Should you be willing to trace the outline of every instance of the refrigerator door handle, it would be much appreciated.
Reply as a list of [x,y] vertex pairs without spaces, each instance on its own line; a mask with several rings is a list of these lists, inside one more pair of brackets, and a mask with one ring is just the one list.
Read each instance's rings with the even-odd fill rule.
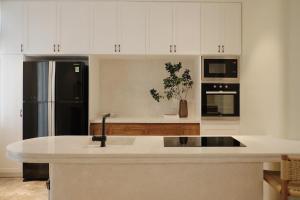
[[51,107],[52,103],[50,102],[48,102],[48,136],[52,136],[52,114],[51,116],[52,110],[52,105]]
[[48,77],[48,101],[49,103],[52,99],[52,95],[51,97],[52,93],[52,62],[49,62]]
[[51,105],[52,109],[51,111],[52,119],[52,136],[55,136],[55,81],[56,69],[56,65],[55,61],[52,61],[52,89],[51,87],[52,91],[51,90],[52,96],[51,94],[52,98]]
[[52,61],[52,79],[51,94],[51,99],[52,97],[51,101],[54,102],[55,100],[55,75],[56,71],[55,73],[56,69],[56,65],[55,61]]
[[52,134],[52,106],[51,108],[52,102],[51,104],[52,98],[52,75],[53,69],[52,62],[49,62],[48,77],[48,113],[47,111],[48,115],[48,136],[51,136]]
[[51,109],[52,120],[51,118],[52,124],[52,132],[51,136],[55,136],[55,102],[51,102],[51,106],[52,110]]

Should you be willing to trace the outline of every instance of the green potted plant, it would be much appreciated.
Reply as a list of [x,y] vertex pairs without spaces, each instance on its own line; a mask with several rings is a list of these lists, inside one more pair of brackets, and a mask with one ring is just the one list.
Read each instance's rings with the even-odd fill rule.
[[169,100],[173,98],[179,100],[179,117],[184,118],[184,117],[188,117],[188,111],[187,100],[188,91],[192,88],[193,82],[190,74],[190,70],[189,69],[185,69],[181,74],[182,64],[180,61],[178,64],[174,64],[168,63],[165,64],[165,68],[169,75],[167,78],[163,79],[164,89],[163,95],[161,95],[159,91],[155,89],[151,89],[150,92],[151,96],[158,102],[162,99],[166,98]]

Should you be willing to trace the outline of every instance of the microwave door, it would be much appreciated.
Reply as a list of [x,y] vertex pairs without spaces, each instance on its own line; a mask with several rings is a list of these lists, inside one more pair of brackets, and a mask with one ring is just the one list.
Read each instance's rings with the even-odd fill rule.
[[202,65],[202,79],[205,81],[214,83],[215,82],[238,82],[239,80],[238,73],[239,67],[239,63],[238,58],[232,58],[203,58]]

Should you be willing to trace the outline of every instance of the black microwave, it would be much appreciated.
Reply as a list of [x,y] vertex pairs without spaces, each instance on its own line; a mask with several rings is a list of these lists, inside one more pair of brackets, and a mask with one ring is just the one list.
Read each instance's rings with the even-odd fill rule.
[[202,81],[205,82],[239,82],[239,59],[236,57],[228,57],[224,58],[218,57],[204,57],[202,60]]

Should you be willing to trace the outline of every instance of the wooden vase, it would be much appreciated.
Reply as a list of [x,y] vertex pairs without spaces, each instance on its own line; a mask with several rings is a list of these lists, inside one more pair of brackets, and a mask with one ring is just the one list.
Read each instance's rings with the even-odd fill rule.
[[188,109],[187,100],[180,100],[179,105],[179,116],[180,118],[184,118],[188,117]]

